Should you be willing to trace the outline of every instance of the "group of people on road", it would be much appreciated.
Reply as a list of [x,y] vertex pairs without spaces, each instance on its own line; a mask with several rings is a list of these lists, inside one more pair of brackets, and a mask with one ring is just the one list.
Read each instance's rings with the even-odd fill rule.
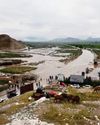
[[46,78],[46,83],[51,84],[53,81],[58,80],[58,76],[57,75],[55,76],[51,76],[51,74],[47,80]]

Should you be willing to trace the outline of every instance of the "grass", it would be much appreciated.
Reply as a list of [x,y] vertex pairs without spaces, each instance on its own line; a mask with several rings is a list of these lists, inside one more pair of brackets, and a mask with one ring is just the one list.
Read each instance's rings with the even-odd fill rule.
[[70,116],[67,115],[67,118],[66,115],[60,112],[59,111],[57,108],[51,105],[50,104],[50,108],[49,106],[47,113],[46,111],[45,114],[44,113],[43,118],[49,122],[53,123],[51,122],[58,124],[59,125],[60,124],[64,125],[65,121],[64,118],[65,120],[65,116],[67,120],[68,116],[70,119]]
[[32,96],[33,92],[31,91],[32,92],[28,92],[19,96],[14,97],[8,100],[3,102],[4,103],[0,103],[0,108],[3,106],[14,103],[15,102],[20,102],[18,103],[25,102],[23,103],[28,104],[29,103],[28,98],[28,97]]
[[5,90],[8,89],[8,86],[2,86],[4,87],[0,87],[0,92]]
[[69,45],[65,42],[54,42],[56,41],[50,42],[52,41],[45,42],[41,41],[43,42],[26,42],[27,47],[28,46],[36,49],[37,48],[47,48],[58,47],[56,46],[63,48],[75,48],[73,46]]
[[23,66],[9,66],[11,67],[7,67],[0,70],[0,72],[6,73],[17,74],[22,74],[29,71],[37,69],[35,68],[37,67],[33,67]]
[[97,55],[97,59],[100,59],[100,50],[94,49],[93,48],[93,53],[94,51]]
[[[0,103],[0,108],[2,108],[4,106],[8,105],[8,104],[13,104],[13,105],[9,108],[3,111],[0,111],[0,125],[3,125],[9,122],[8,116],[10,116],[20,111],[20,109],[21,109],[25,106],[26,106],[33,101],[33,99],[30,103],[28,100],[28,97],[32,96],[33,92],[32,91],[27,93],[26,93],[17,97],[12,98],[2,103]],[[12,103],[14,103],[17,102],[20,104],[18,105],[16,105]],[[21,104],[22,103],[24,104]]]
[[91,111],[90,112],[87,108],[85,109],[81,109],[80,111],[72,113],[67,111],[69,107],[72,111],[73,107],[71,106],[70,108],[70,105],[66,105],[68,106],[64,108],[66,109],[61,111],[61,108],[59,111],[59,108],[51,104],[48,108],[48,109],[43,115],[43,119],[51,123],[54,123],[56,125],[66,125],[67,122],[69,125],[77,124],[78,125],[80,124],[83,125],[85,124],[88,125],[84,119],[84,117],[91,119],[92,118]]
[[40,62],[29,63],[29,65],[36,66],[45,62],[46,61],[38,61]]
[[67,102],[63,102],[62,105],[63,103],[63,108],[66,109],[67,108],[76,109],[77,105],[78,104],[74,104]]
[[[64,102],[59,104],[55,104],[53,100],[49,100],[51,101],[44,102],[43,104],[39,105],[41,107],[37,107],[36,111],[37,115],[39,111],[41,115],[39,118],[41,118],[40,119],[48,122],[53,123],[56,125],[66,125],[67,122],[70,125],[76,125],[74,124],[81,125],[90,125],[90,124],[86,119],[85,121],[84,117],[90,120],[91,122],[91,120],[95,121],[95,117],[94,119],[95,114],[94,113],[93,115],[93,110],[98,109],[98,106],[94,104],[83,104],[82,102],[79,105],[66,102],[66,103]],[[15,97],[7,101],[0,104],[0,108],[6,105],[16,103],[14,102],[19,102],[20,105],[13,105],[8,109],[2,112],[0,112],[0,123],[5,123],[8,121],[7,116],[9,116],[17,112],[19,112],[22,107],[27,106],[30,102],[28,101],[28,97],[32,96],[33,92],[30,92],[26,93],[17,97]],[[71,94],[75,95],[79,95],[82,101],[88,101],[100,100],[100,94],[96,93],[88,93],[90,92],[84,93],[79,93],[78,94],[77,89],[74,88],[69,86],[68,88],[68,92]],[[99,118],[99,114],[96,114],[98,116]],[[34,110],[33,113],[35,114]],[[31,103],[33,101],[32,99]],[[24,104],[21,104],[22,103]],[[4,122],[3,121],[4,119]]]
[[5,115],[0,115],[0,125],[4,125],[8,123],[9,121]]
[[69,49],[71,50],[65,48],[65,49],[58,50],[57,52],[62,53],[69,53],[74,56],[81,55],[82,54],[82,50],[80,49],[74,49],[76,50],[71,49],[73,50]]
[[58,50],[58,52],[63,53],[70,53],[70,55],[66,57],[69,57],[65,59],[61,59],[60,62],[66,62],[70,60],[71,61],[75,59],[82,54],[82,50],[81,49],[73,50],[63,49],[65,50],[61,49],[63,50]]
[[0,85],[3,85],[1,86],[0,87],[0,92],[8,88],[8,85],[9,81],[7,80],[0,80]]
[[77,95],[79,95],[82,101],[96,101],[100,100],[100,94],[96,93],[86,92],[88,93],[77,93]]
[[85,49],[92,49],[94,53],[95,52],[97,54],[97,58],[100,59],[100,42],[95,43],[95,42],[91,43],[83,43],[79,44],[81,43],[69,44],[74,46],[77,47],[78,47],[82,49],[84,48]]
[[74,88],[69,86],[68,89],[68,93],[72,94],[73,95],[78,95],[80,97],[81,101],[96,101],[100,100],[100,94],[99,94],[96,92],[87,92],[83,93],[76,91],[78,90]]
[[[66,125],[67,122],[70,125],[74,125],[74,124],[78,125],[82,124],[80,125],[90,125],[90,121],[96,122],[95,121],[95,117],[93,116],[97,115],[99,118],[99,114],[93,114],[93,110],[94,112],[96,108],[97,110],[99,106],[96,104],[91,104],[91,101],[96,101],[100,100],[100,94],[96,93],[88,92],[84,93],[80,93],[74,88],[69,86],[68,89],[68,93],[75,95],[79,95],[81,99],[81,104],[79,104],[79,105],[66,102],[65,104],[65,102],[58,104],[53,103],[55,102],[45,103],[47,104],[43,106],[48,108],[45,111],[43,108],[43,112],[42,117],[39,117],[43,120],[48,122],[53,123],[56,125]],[[82,101],[90,101],[90,104],[83,104]],[[41,109],[42,111],[42,108]],[[86,120],[87,119],[89,120]]]
[[16,53],[12,52],[2,52],[4,53],[0,53],[0,58],[14,58],[23,57],[23,55],[21,54]]
[[10,82],[7,80],[0,80],[0,85],[8,84]]
[[[84,120],[84,117],[90,119],[91,119],[91,113],[88,109],[84,109],[80,111],[74,115],[72,121],[70,121],[71,125],[73,123],[75,124],[75,123],[79,125],[82,124],[80,125],[88,124],[86,125],[90,124],[88,123]],[[72,122],[72,123],[71,123],[71,122]]]
[[78,43],[70,44],[70,45],[78,47],[83,49],[84,47],[85,49],[88,48],[94,49],[95,48],[100,49],[100,43],[98,41],[97,43],[93,42],[91,43],[87,42],[85,43]]
[[69,93],[74,95],[77,94],[77,89],[73,88],[75,87],[68,86],[67,88],[68,92]]

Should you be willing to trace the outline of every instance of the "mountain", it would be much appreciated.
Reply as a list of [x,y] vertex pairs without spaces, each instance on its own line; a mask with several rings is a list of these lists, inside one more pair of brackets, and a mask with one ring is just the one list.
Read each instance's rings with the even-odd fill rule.
[[85,40],[87,41],[96,42],[100,42],[100,38],[98,37],[96,38],[90,37]]
[[65,38],[57,38],[51,41],[58,42],[80,42],[81,40],[77,38],[69,37]]
[[39,41],[43,42],[41,41],[47,41],[47,39],[42,37],[35,37],[29,36],[31,37],[27,37],[23,40],[29,42],[41,42]]
[[10,36],[5,34],[1,34],[0,37],[0,50],[14,50],[21,49],[25,48],[25,46],[22,42],[10,37]]

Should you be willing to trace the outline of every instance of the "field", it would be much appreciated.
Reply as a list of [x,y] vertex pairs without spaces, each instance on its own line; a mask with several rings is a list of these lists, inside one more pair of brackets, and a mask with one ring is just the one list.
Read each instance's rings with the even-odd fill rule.
[[33,67],[23,66],[9,66],[11,67],[7,67],[0,70],[0,72],[6,73],[17,74],[22,74],[29,71],[37,69],[35,68],[37,67]]
[[100,42],[86,42],[88,43],[84,42],[82,43],[78,43],[68,44],[70,45],[81,48],[82,49],[89,49],[93,51],[93,52],[97,54],[97,59],[100,59]]
[[78,47],[83,49],[84,47],[84,49],[87,48],[96,49],[94,48],[100,49],[100,42],[82,42],[80,43],[72,43],[68,45],[70,45]]
[[71,54],[67,57],[69,58],[63,59],[61,59],[60,62],[65,62],[66,63],[75,59],[82,54],[82,50],[80,49],[71,50],[70,48],[70,50],[66,49],[63,50],[63,49],[59,50],[58,51],[58,52],[63,53],[69,53]]
[[56,47],[57,46],[61,48],[73,48],[77,47],[82,48],[96,48],[100,49],[100,42],[87,42],[89,41],[76,42],[72,43],[74,42],[54,42],[56,41],[52,42],[53,41],[49,42],[26,42],[25,44],[33,48],[46,48],[51,47],[49,48],[54,47]]
[[67,48],[75,48],[71,45],[66,44],[68,43],[60,42],[26,42],[25,44],[32,48],[36,49],[37,48],[49,48],[54,47]]
[[4,53],[0,53],[0,58],[14,58],[17,57],[15,58],[21,57],[21,55],[16,53],[10,52],[2,52]]
[[29,57],[29,55],[26,55],[21,53],[9,52],[0,52],[0,58],[16,58],[25,57]]
[[8,80],[0,80],[0,92],[8,88]]
[[97,54],[97,59],[100,59],[100,48],[99,50],[97,49],[93,49],[93,52]]

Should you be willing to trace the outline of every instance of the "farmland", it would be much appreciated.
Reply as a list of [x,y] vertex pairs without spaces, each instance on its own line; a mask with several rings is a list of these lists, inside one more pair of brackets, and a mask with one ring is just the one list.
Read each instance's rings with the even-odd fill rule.
[[29,71],[37,69],[35,68],[37,67],[33,67],[21,66],[9,66],[11,67],[7,67],[0,70],[1,72],[6,73],[17,74],[21,74]]

